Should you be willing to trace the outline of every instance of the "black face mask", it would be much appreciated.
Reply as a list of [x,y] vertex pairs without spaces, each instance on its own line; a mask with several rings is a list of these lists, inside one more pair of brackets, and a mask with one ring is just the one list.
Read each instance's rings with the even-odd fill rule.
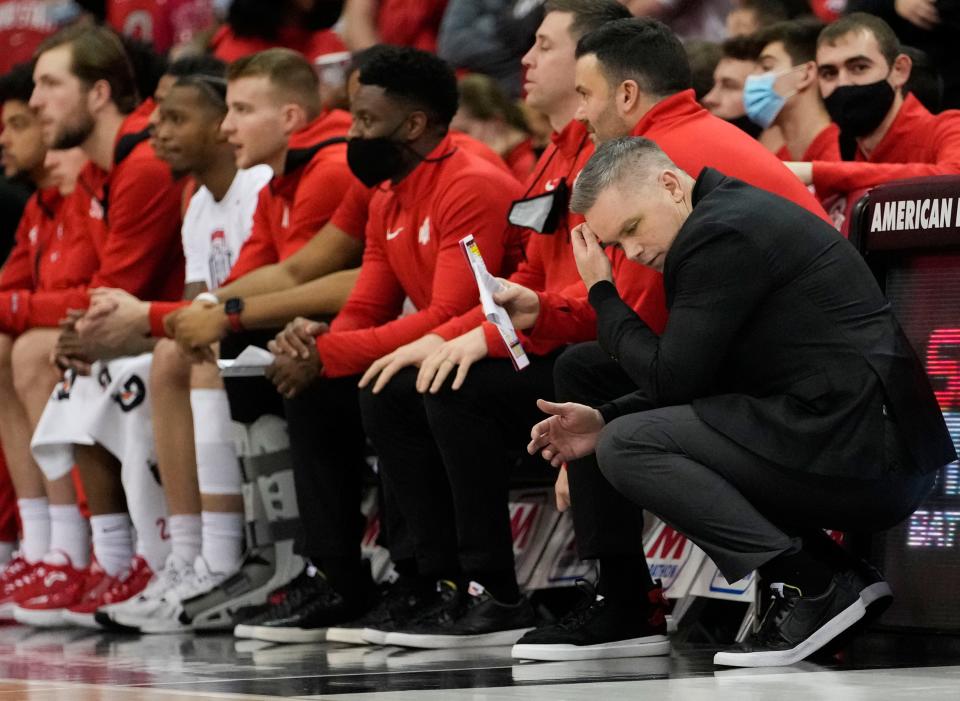
[[347,141],[347,160],[350,170],[366,187],[373,187],[396,176],[404,167],[403,151],[406,145],[395,142],[393,137],[403,124],[402,120],[387,136],[368,138],[353,137]]
[[857,138],[865,136],[876,130],[887,115],[895,99],[895,90],[885,79],[866,85],[853,85],[838,87],[825,100],[825,105],[831,118],[838,126],[843,136]]
[[373,187],[395,176],[403,167],[402,147],[389,137],[363,138],[354,137],[347,141],[347,163],[353,174],[367,187]]
[[735,118],[726,120],[756,140],[763,131],[763,128],[752,121],[745,115]]

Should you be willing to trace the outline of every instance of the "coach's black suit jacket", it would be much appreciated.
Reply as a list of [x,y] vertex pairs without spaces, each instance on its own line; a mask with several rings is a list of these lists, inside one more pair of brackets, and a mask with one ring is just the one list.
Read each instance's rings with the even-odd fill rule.
[[957,457],[928,379],[866,264],[853,247],[825,222],[791,202],[708,168],[701,173],[693,193],[693,209],[666,256],[664,275],[669,321],[660,339],[620,299],[613,284],[599,282],[590,289],[590,298],[598,314],[598,341],[637,383],[638,391],[600,408],[607,421],[617,416],[655,407],[690,404],[703,421],[745,448],[783,467],[827,475],[872,479],[884,470],[884,412],[893,417],[917,469],[929,473]]

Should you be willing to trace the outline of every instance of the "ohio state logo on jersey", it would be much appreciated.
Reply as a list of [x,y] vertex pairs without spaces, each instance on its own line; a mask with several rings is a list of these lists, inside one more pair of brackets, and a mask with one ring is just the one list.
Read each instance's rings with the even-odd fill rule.
[[127,412],[131,411],[144,402],[146,394],[145,382],[138,375],[132,375],[123,385],[122,389],[114,394],[112,397],[120,407],[122,411]]

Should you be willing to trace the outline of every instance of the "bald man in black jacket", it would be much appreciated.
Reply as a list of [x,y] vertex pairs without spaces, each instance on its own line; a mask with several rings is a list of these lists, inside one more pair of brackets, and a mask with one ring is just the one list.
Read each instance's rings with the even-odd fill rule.
[[[878,532],[906,518],[932,489],[937,469],[957,458],[929,381],[869,269],[851,245],[825,223],[790,202],[707,168],[695,182],[649,140],[625,137],[601,146],[578,179],[571,207],[585,214],[587,223],[573,234],[578,266],[598,315],[598,347],[619,364],[619,375],[606,373],[607,383],[619,377],[625,396],[600,406],[540,403],[552,416],[533,428],[530,448],[556,465],[595,452],[603,476],[628,499],[661,517],[703,548],[730,582],[758,568],[777,596],[758,634],[740,647],[716,654],[716,664],[743,666],[785,665],[805,658],[860,620],[885,584],[850,561],[826,556],[806,544],[807,535],[825,528]],[[618,297],[601,244],[619,244],[631,259],[663,272],[670,317],[659,338]],[[556,372],[593,372],[581,363],[564,366],[562,357]],[[509,307],[523,327],[522,300]],[[544,644],[533,632],[517,646]]]

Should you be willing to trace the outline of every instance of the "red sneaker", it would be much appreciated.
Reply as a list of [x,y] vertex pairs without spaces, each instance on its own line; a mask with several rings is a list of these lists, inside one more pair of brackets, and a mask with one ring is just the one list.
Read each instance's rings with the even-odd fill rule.
[[[96,611],[101,607],[122,602],[140,593],[154,574],[146,561],[140,556],[136,556],[129,569],[117,576],[104,575],[95,586],[87,587],[80,601],[63,611],[63,621],[84,627],[98,629],[102,628],[95,620]],[[91,574],[94,567],[102,572],[98,563],[94,562],[91,568]]]
[[39,563],[32,564],[18,554],[0,573],[0,620],[13,620],[13,610],[19,596],[27,585],[33,584],[32,573]]
[[88,569],[77,570],[68,558],[66,564],[55,564],[41,563],[37,565],[32,574],[33,585],[26,593],[31,595],[18,597],[17,604],[14,610],[14,617],[18,622],[39,627],[54,627],[63,625],[63,611],[69,606],[79,602],[87,582]]

